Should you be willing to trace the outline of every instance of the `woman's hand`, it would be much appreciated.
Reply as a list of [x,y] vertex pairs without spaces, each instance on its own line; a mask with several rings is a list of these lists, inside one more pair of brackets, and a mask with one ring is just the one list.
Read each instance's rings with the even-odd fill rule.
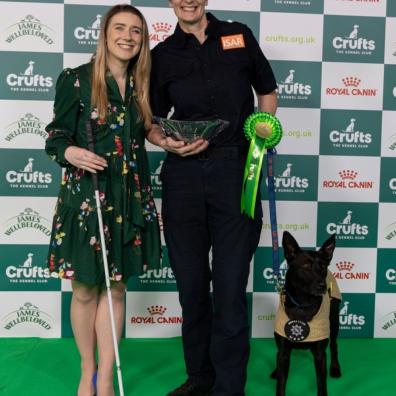
[[107,165],[107,161],[103,158],[93,153],[86,149],[75,146],[71,146],[66,149],[64,154],[65,158],[69,163],[78,168],[86,170],[93,173],[97,173],[97,170],[103,170]]
[[186,143],[182,141],[177,141],[169,137],[164,137],[160,143],[160,145],[163,149],[168,151],[179,155],[183,157],[197,154],[207,149],[209,144],[207,140],[202,139],[198,139],[198,140],[192,143]]

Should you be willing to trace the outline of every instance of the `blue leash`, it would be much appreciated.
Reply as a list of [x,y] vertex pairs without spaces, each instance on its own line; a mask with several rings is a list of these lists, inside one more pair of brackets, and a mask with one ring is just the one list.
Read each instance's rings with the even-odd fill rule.
[[280,272],[279,246],[278,235],[276,209],[275,189],[274,182],[274,172],[273,161],[276,150],[273,148],[267,150],[266,160],[267,162],[268,191],[269,203],[270,218],[271,228],[272,250],[273,264],[273,273],[276,284],[276,289],[279,293],[283,287],[283,283],[281,279]]

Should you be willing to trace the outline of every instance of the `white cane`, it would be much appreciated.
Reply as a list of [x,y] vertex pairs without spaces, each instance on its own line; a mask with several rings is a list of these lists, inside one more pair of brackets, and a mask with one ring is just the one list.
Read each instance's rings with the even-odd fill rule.
[[[106,248],[102,215],[100,199],[99,195],[98,176],[96,173],[92,173],[92,179],[94,190],[97,209],[97,213],[99,225],[100,239],[103,261],[105,276],[105,281],[106,285],[109,309],[112,333],[113,343],[114,347],[117,372],[118,384],[120,396],[124,396],[124,393],[121,367],[119,355],[118,343],[116,331],[113,307],[111,291]],[[89,151],[94,152],[94,138],[92,130],[91,121],[86,121],[86,127],[88,146]]]

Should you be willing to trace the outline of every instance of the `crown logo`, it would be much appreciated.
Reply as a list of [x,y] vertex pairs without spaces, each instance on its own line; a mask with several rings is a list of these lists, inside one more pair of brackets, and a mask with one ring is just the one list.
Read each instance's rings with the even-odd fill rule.
[[152,25],[153,29],[158,33],[161,32],[168,33],[172,27],[172,25],[165,22],[158,22],[153,24]]
[[147,308],[147,309],[151,316],[152,315],[159,315],[163,316],[167,309],[167,308],[163,306],[159,306],[158,305],[154,306],[151,306]]
[[342,261],[337,263],[336,262],[336,266],[339,271],[351,271],[355,264],[349,261]]
[[342,79],[343,84],[347,87],[350,86],[358,87],[361,81],[362,80],[356,77],[347,77]]
[[339,172],[340,177],[344,180],[347,179],[351,179],[351,180],[355,179],[358,173],[352,170],[344,170]]

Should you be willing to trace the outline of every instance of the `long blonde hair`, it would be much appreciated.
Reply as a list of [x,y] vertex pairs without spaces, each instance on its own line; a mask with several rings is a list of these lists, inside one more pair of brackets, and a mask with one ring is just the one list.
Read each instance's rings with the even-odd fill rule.
[[128,12],[139,17],[142,23],[142,44],[137,58],[131,59],[130,64],[131,71],[137,96],[137,103],[140,115],[143,120],[146,131],[151,128],[152,114],[149,101],[149,93],[151,62],[148,29],[145,19],[141,12],[133,6],[126,4],[120,4],[112,7],[106,14],[101,25],[101,29],[96,51],[92,59],[93,65],[91,102],[92,106],[97,108],[98,115],[102,119],[106,118],[108,103],[106,80],[107,62],[107,52],[106,37],[109,24],[112,17],[117,14],[123,12]]

